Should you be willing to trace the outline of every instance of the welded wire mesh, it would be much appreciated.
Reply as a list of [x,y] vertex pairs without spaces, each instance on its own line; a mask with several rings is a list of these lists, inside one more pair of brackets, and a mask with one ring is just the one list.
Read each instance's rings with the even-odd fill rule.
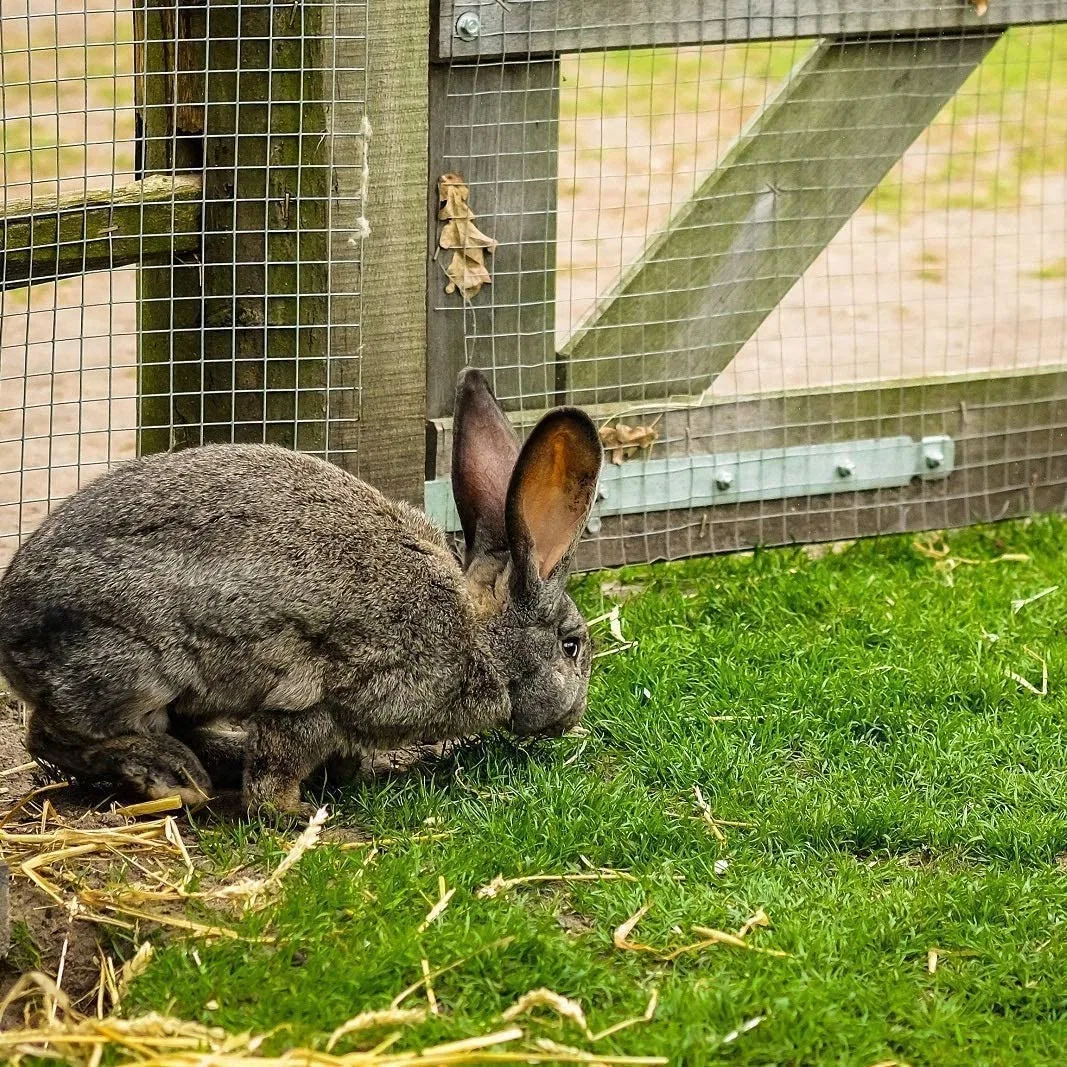
[[[459,365],[485,367],[520,428],[558,401],[585,405],[600,424],[612,466],[583,564],[977,521],[1064,503],[1067,401],[1067,71],[1067,6],[1057,0],[993,5],[894,3],[663,5],[595,0],[441,1],[430,17],[428,200],[431,206],[426,395],[429,482],[447,482],[452,387]],[[0,557],[57,501],[114,461],[142,451],[224,440],[269,440],[326,456],[360,473],[363,272],[394,270],[389,261],[365,262],[370,137],[367,27],[389,28],[391,0],[303,3],[88,0],[5,0],[0,18],[4,243],[0,327]],[[459,188],[475,217],[457,249],[447,188]],[[915,471],[892,460],[901,438],[915,442]],[[398,333],[417,334],[421,322],[397,322]]]
[[[554,401],[583,404],[601,424],[611,457],[627,473],[628,513],[614,516],[609,492],[583,561],[592,564],[972,522],[1064,504],[1067,334],[1067,25],[995,26],[965,5],[967,32],[935,23],[961,14],[921,4],[870,5],[866,24],[853,4],[813,5],[842,37],[801,36],[811,22],[773,31],[772,21],[797,5],[736,4],[706,16],[704,30],[733,44],[639,47],[666,38],[671,12],[626,24],[600,4],[533,3],[506,11],[482,3],[480,34],[471,41],[443,21],[439,31],[453,54],[439,78],[440,170],[464,178],[480,231],[502,243],[487,258],[492,276],[464,306],[440,274],[430,302],[450,339],[462,334],[463,360],[487,369],[521,426]],[[876,440],[872,470],[885,472],[894,437],[912,437],[918,465],[873,491],[852,492],[863,441]],[[715,486],[715,465],[693,461],[722,456],[729,486]],[[947,437],[952,461],[936,470],[939,445],[923,439]],[[798,460],[781,485],[782,449]],[[1028,16],[1065,17],[1050,4]],[[614,14],[633,17],[644,5],[625,4]],[[440,447],[437,471],[445,473],[448,450]],[[702,33],[690,23],[675,38]],[[682,5],[675,18],[706,6]]]
[[343,1],[315,4],[144,2],[124,0],[5,0],[0,13],[0,77],[3,244],[0,284],[0,565],[51,506],[109,465],[138,452],[229,440],[275,441],[354,466],[360,395],[360,263],[366,231],[366,4]]

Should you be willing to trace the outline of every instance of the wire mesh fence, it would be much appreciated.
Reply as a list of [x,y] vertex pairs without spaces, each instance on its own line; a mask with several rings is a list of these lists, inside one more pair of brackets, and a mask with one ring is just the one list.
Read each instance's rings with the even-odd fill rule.
[[217,441],[270,440],[353,464],[359,409],[360,262],[366,230],[366,4],[341,2],[315,5],[142,3],[119,0],[14,0],[0,13],[4,254],[0,284],[0,558],[6,558],[53,504],[113,463],[138,453]]
[[[516,15],[482,4],[477,40],[452,31],[448,72],[439,76],[443,133],[439,169],[464,178],[479,228],[501,244],[492,254],[492,281],[462,310],[439,275],[431,306],[447,320],[440,360],[462,343],[463,360],[487,368],[521,424],[554,400],[584,404],[596,413],[612,460],[586,565],[974,522],[1063,504],[1067,259],[1067,25],[987,25],[975,9],[967,31],[935,25],[926,4],[894,4],[862,14],[859,4],[812,5],[840,35],[804,38],[800,19],[774,30],[767,14],[805,5],[730,4],[717,38],[780,37],[733,44],[645,47],[667,23],[636,17],[645,7],[533,3]],[[431,414],[439,416],[438,472],[448,471],[447,395],[431,393]],[[699,34],[681,16],[710,6],[681,4],[672,39]],[[878,19],[906,31],[912,14],[920,29],[887,35]]]
[[[424,6],[403,0],[125,4],[120,0],[5,0],[0,20],[4,244],[0,328],[0,558],[5,558],[52,504],[111,463],[137,452],[222,440],[266,440],[317,453],[380,482],[409,467],[431,513],[455,526],[447,491],[453,375],[463,363],[485,368],[520,429],[556,402],[581,403],[597,417],[610,460],[582,562],[587,565],[970,522],[1062,506],[1067,477],[1062,429],[1067,414],[1067,24],[1060,0],[982,4],[797,4],[542,0],[440,4],[427,25]],[[413,129],[416,165],[394,166],[403,120],[384,114],[399,90],[425,108],[430,139]],[[375,213],[376,198],[404,197],[421,230]],[[377,439],[404,409],[414,429],[405,452]],[[365,349],[366,320],[376,315],[386,344]],[[418,320],[396,292],[426,289]],[[395,368],[392,339],[424,360]],[[394,252],[415,242],[426,274]],[[402,30],[424,49],[393,50]]]

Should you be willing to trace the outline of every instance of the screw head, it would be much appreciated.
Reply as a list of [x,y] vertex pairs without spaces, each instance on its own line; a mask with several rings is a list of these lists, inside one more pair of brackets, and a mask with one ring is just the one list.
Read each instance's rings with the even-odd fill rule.
[[455,26],[456,35],[462,40],[468,42],[473,42],[480,36],[481,28],[481,23],[479,15],[471,10],[460,15],[457,20]]
[[593,514],[588,518],[587,522],[586,529],[589,534],[596,535],[601,531],[601,519],[599,515]]
[[838,461],[836,467],[836,474],[841,478],[847,478],[852,476],[855,471],[855,463],[849,458],[845,458]]
[[732,472],[728,470],[715,471],[714,480],[715,488],[721,491],[725,491],[731,488],[734,482],[734,476]]
[[924,453],[924,461],[927,468],[934,471],[943,465],[945,458],[942,450],[936,447],[927,449]]

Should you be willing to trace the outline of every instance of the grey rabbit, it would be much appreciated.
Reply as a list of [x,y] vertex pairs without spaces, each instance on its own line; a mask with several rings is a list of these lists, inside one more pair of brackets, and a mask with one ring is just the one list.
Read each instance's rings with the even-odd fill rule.
[[[543,416],[522,447],[481,372],[468,368],[458,378],[451,479],[466,544],[462,564],[427,517],[325,461],[269,445],[213,445],[141,458],[117,466],[62,503],[23,544],[0,581],[0,671],[30,710],[27,746],[33,756],[81,779],[117,782],[153,799],[178,793],[188,805],[203,800],[229,759],[243,760],[242,800],[249,810],[299,811],[301,781],[325,762],[357,759],[364,753],[438,742],[505,727],[520,735],[559,735],[577,722],[585,710],[591,655],[587,625],[566,591],[566,575],[595,496],[603,455],[595,424],[577,408],[557,408]],[[219,731],[219,722],[240,724],[240,733]]]

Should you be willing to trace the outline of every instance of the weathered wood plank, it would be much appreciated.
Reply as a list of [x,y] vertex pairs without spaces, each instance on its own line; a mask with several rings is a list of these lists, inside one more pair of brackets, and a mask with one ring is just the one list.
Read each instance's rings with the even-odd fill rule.
[[[660,0],[533,0],[504,5],[495,0],[441,0],[434,35],[435,57],[457,61],[528,57],[577,51],[724,43],[778,39],[967,30],[976,28],[1067,21],[1067,0],[994,0],[983,17],[965,0],[807,0],[674,0],[666,5]],[[455,29],[459,15],[474,10],[481,21],[481,32],[472,42],[461,39]]]
[[326,8],[324,29],[331,42],[328,52],[328,83],[332,99],[327,109],[327,154],[332,184],[328,213],[330,317],[328,335],[325,458],[358,475],[359,471],[362,344],[361,321],[363,314],[363,268],[368,222],[365,215],[370,184],[370,138],[374,132],[366,112],[367,20],[365,7],[346,0],[337,0]]
[[[578,566],[585,569],[782,544],[832,540],[912,530],[958,526],[1067,507],[1067,368],[1021,371],[996,378],[969,375],[818,390],[791,390],[776,394],[726,399],[696,406],[661,405],[609,406],[589,409],[599,423],[624,415],[630,425],[656,423],[661,435],[647,458],[724,453],[907,434],[916,438],[947,433],[955,442],[955,471],[946,479],[913,484],[907,488],[768,501],[603,518],[599,534],[583,541]],[[432,422],[433,478],[447,477],[450,463],[451,419]],[[524,412],[515,422],[523,432],[537,420],[538,412]]]
[[91,271],[115,269],[137,263],[168,264],[176,254],[198,252],[201,238],[201,180],[195,175],[155,175],[116,189],[32,200],[8,200],[0,217],[0,289],[41,283]]
[[599,303],[564,347],[568,399],[581,404],[699,393],[708,387],[995,44],[999,31],[981,34],[859,43],[822,42],[803,60],[765,109],[744,130],[721,163]]
[[[140,453],[163,451],[178,442],[173,430],[178,416],[174,395],[198,386],[189,369],[198,367],[202,351],[199,240],[195,252],[158,265],[142,265],[137,273],[138,343],[138,449]],[[136,0],[133,11],[135,30],[136,175],[138,179],[157,174],[168,175],[178,172],[200,173],[203,160],[200,139],[188,136],[179,119],[177,104],[185,79],[181,78],[179,55],[187,57],[184,63],[204,66],[204,8],[188,9],[177,19],[174,0]]]
[[361,404],[358,465],[359,474],[392,496],[418,502],[425,468],[426,286],[427,80],[429,16],[424,0],[391,0],[387,17],[372,17],[367,24],[367,111],[372,129],[369,157],[369,188],[365,210],[371,231],[363,243]]
[[[541,406],[552,401],[559,389],[555,343],[555,259],[558,151],[559,63],[548,61],[430,69],[430,171],[427,392],[427,405],[431,417],[451,413],[456,372],[467,363],[489,371],[497,395],[506,407]],[[439,235],[437,179],[447,172],[459,172],[471,188],[470,202],[481,230],[500,244],[487,260],[493,280],[466,305],[458,292],[446,295],[446,252],[433,259]]]
[[325,157],[324,6],[279,0],[211,1],[207,9],[207,102],[204,123],[205,206],[204,219],[204,352],[202,382],[176,398],[177,421],[184,425],[181,444],[214,441],[267,441],[312,452],[325,452],[326,363],[328,308],[328,244],[326,228],[329,175]]

